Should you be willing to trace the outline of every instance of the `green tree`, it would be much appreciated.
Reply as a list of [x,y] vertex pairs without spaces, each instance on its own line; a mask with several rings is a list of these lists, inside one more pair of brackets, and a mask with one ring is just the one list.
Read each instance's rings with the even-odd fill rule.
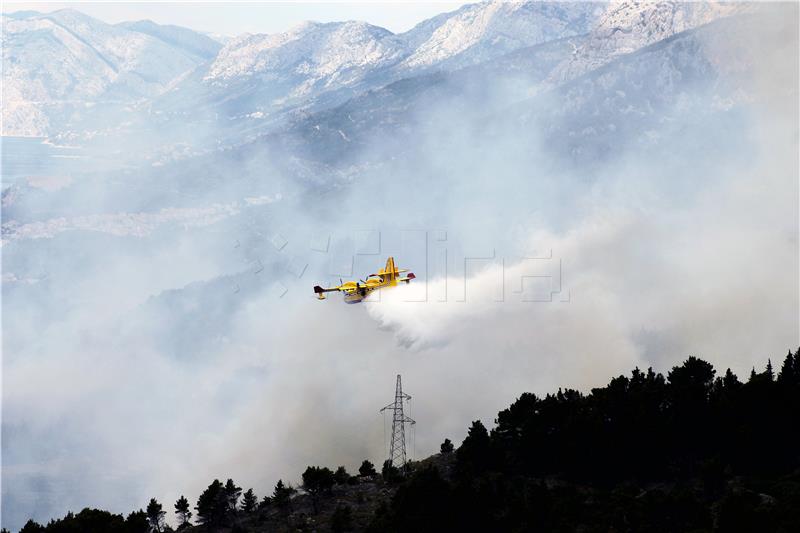
[[[125,520],[125,529],[130,533],[144,533],[149,531],[150,525],[146,512],[140,509],[141,510],[135,511],[130,513]],[[91,529],[79,529],[77,530],[93,530]]]
[[271,500],[278,508],[284,511],[291,509],[291,497],[296,491],[290,486],[286,486],[280,479],[276,485]]
[[46,531],[44,527],[38,523],[31,519],[29,519],[24,525],[20,531],[20,533],[38,533]]
[[449,438],[446,438],[440,447],[440,453],[444,455],[451,454],[454,450],[454,446]]
[[316,514],[318,503],[318,497],[320,493],[330,491],[335,482],[333,472],[326,467],[309,466],[302,475],[303,483],[303,487],[312,497],[312,504]]
[[359,475],[363,477],[377,475],[376,471],[373,464],[368,460],[364,460],[359,469]]
[[728,368],[722,381],[724,388],[731,390],[737,389],[741,387],[741,383],[736,375]]
[[491,462],[490,458],[491,446],[490,438],[487,430],[480,420],[474,420],[468,432],[467,436],[458,450],[457,455],[457,468],[460,473],[475,473],[483,471],[487,469]]
[[344,466],[339,466],[336,470],[334,474],[334,479],[337,484],[345,484],[349,481],[351,476],[349,475]]
[[182,495],[176,502],[174,506],[176,515],[178,516],[179,526],[183,526],[189,524],[192,514],[190,510],[190,505],[188,500]]
[[216,478],[203,492],[198,499],[196,507],[197,515],[199,523],[214,526],[223,525],[228,511],[228,498],[223,484]]
[[161,532],[164,525],[164,519],[165,513],[162,506],[155,498],[151,498],[146,509],[147,518],[152,531]]
[[797,360],[790,350],[783,363],[777,378],[778,383],[785,385],[794,385],[798,384],[798,378],[800,374],[800,361]]
[[229,478],[226,483],[224,489],[225,495],[227,502],[227,507],[228,511],[235,512],[237,508],[238,500],[240,496],[242,491],[241,487],[236,486],[232,479]]
[[715,372],[711,364],[691,355],[681,366],[674,367],[668,374],[669,384],[673,392],[672,397],[674,403],[689,405],[693,407],[706,402],[712,385]]
[[249,488],[244,494],[242,504],[242,508],[245,512],[249,513],[255,510],[258,502],[257,498],[252,488]]
[[268,509],[273,503],[273,499],[272,497],[267,495],[263,497],[263,498],[259,504],[259,509]]

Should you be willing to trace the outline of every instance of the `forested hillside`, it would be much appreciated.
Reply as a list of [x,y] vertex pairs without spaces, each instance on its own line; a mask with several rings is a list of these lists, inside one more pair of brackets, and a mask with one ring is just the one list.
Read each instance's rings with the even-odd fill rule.
[[[720,374],[707,362],[692,356],[665,374],[637,369],[585,394],[575,390],[560,390],[542,397],[527,392],[499,413],[491,430],[474,420],[464,441],[457,449],[445,438],[440,453],[399,471],[386,462],[379,474],[368,460],[351,476],[346,469],[308,466],[297,489],[280,480],[269,495],[259,499],[252,488],[244,492],[233,480],[214,480],[192,505],[182,494],[174,504],[176,529],[200,533],[208,531],[605,531],[691,531],[792,532],[800,529],[800,350],[788,353],[777,371],[769,360],[763,372],[753,370],[745,382],[728,370]],[[134,511],[126,517],[89,508],[43,526],[30,520],[22,533],[96,531],[123,532],[172,531],[165,519],[169,509],[152,498],[145,510]]]

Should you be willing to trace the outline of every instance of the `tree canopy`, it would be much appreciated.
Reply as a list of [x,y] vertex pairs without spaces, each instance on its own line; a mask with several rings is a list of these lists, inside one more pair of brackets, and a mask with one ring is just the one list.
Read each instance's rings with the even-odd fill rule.
[[373,462],[372,464],[369,460],[364,460],[359,468],[359,475],[363,477],[366,476],[372,476],[377,475]]

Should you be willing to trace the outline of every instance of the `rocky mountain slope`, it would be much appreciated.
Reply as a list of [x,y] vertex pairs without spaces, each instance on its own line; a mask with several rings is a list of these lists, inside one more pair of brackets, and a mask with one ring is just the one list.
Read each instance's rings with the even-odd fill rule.
[[[298,112],[314,112],[335,106],[366,91],[427,72],[452,71],[482,63],[544,43],[566,39],[573,52],[549,67],[548,82],[555,86],[601,66],[618,56],[627,54],[675,34],[746,9],[743,4],[664,2],[565,3],[529,1],[513,2],[494,1],[471,4],[425,21],[401,35],[363,22],[305,23],[279,34],[246,34],[228,40],[225,46],[192,30],[143,21],[109,25],[68,9],[49,14],[22,12],[3,17],[4,90],[3,130],[5,135],[51,135],[71,130],[93,131],[92,136],[120,134],[102,129],[92,117],[113,113],[118,123],[140,131],[144,124],[157,123],[159,129],[170,129],[172,122],[197,124],[196,132],[210,127],[226,129],[225,137],[245,142],[283,123]],[[518,54],[519,65],[503,64],[518,70],[525,69],[525,54]],[[194,141],[208,146],[212,139],[202,136]],[[131,114],[130,102],[139,102],[138,111]],[[49,67],[54,57],[59,68]]]
[[202,35],[182,28],[162,27],[150,22],[109,25],[70,8],[51,13],[21,12],[2,16],[3,84],[3,135],[40,136],[56,133],[67,126],[83,108],[104,103],[126,104],[159,95],[177,78],[213,56],[221,45]]
[[453,12],[443,14],[423,22],[407,32],[399,34],[361,22],[353,21],[323,24],[307,22],[280,34],[270,35],[243,35],[228,42],[208,68],[190,75],[171,91],[154,102],[154,108],[167,117],[179,117],[183,120],[213,121],[216,126],[234,129],[234,136],[252,136],[254,132],[263,132],[284,122],[289,111],[313,112],[332,107],[369,90],[379,88],[401,79],[432,71],[449,71],[486,61],[522,48],[588,32],[602,10],[594,3],[483,2],[465,6]]
[[[188,109],[222,115],[226,119],[258,121],[290,105],[323,106],[342,101],[358,93],[425,70],[457,68],[484,61],[511,51],[555,39],[587,33],[601,10],[593,3],[483,2],[432,18],[401,35],[361,22],[305,23],[280,34],[241,35],[228,41],[224,47],[206,36],[186,29],[140,21],[112,26],[69,9],[49,14],[19,12],[3,18],[5,72],[4,76],[4,131],[6,135],[51,135],[78,123],[80,116],[73,116],[78,102],[91,105],[111,101],[125,104],[142,98],[153,99],[174,85],[174,91],[154,104],[156,110],[185,118],[186,114],[174,111]],[[61,68],[44,70],[55,57]],[[189,72],[205,61],[210,61],[195,74]]]
[[[242,152],[263,150],[266,145],[323,163],[344,166],[367,163],[378,164],[386,152],[400,158],[405,153],[418,153],[430,140],[429,134],[437,129],[437,121],[447,121],[459,131],[487,131],[545,145],[550,157],[573,161],[596,160],[610,157],[633,143],[643,149],[665,143],[675,132],[673,126],[676,116],[708,120],[741,120],[745,117],[727,112],[756,97],[743,91],[739,80],[743,73],[752,72],[758,59],[747,51],[757,38],[748,31],[752,21],[748,14],[718,20],[698,28],[682,32],[626,54],[619,53],[602,66],[555,86],[549,80],[554,70],[572,61],[572,39],[564,39],[516,51],[489,62],[451,72],[439,72],[409,77],[362,94],[338,106],[309,115],[251,145],[242,145]],[[725,68],[720,54],[734,53],[740,60],[736,72]],[[720,48],[720,42],[737,43],[734,50]],[[384,151],[373,150],[378,138]]]
[[632,52],[681,32],[695,28],[724,17],[750,10],[752,6],[742,2],[644,2],[623,0],[609,4],[595,26],[576,48],[572,57],[553,72],[553,81],[564,81],[575,77],[606,64],[614,58]]

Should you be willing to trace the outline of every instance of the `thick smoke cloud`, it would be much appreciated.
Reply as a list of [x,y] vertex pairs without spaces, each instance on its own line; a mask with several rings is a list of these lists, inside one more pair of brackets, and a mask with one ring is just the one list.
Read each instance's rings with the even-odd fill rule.
[[[381,407],[391,401],[396,373],[413,396],[417,457],[433,453],[446,436],[459,443],[473,418],[487,423],[522,391],[545,393],[564,386],[586,390],[638,365],[664,371],[692,353],[741,374],[798,344],[798,287],[797,50],[796,5],[781,5],[743,23],[735,34],[707,32],[702,49],[717,70],[715,90],[732,99],[717,104],[732,109],[698,121],[685,101],[704,97],[706,86],[677,98],[663,111],[658,143],[646,144],[641,137],[613,140],[614,153],[588,162],[553,149],[546,110],[566,104],[558,91],[531,101],[505,87],[483,95],[482,107],[468,108],[437,98],[409,111],[414,133],[409,153],[393,153],[403,132],[381,132],[352,156],[365,164],[351,181],[334,174],[327,189],[294,180],[279,160],[259,154],[184,168],[153,169],[137,184],[118,190],[97,178],[77,182],[37,203],[43,214],[83,205],[92,213],[157,212],[161,208],[236,204],[224,217],[204,225],[164,219],[142,236],[69,230],[39,240],[22,239],[4,246],[4,272],[20,271],[42,282],[3,284],[3,522],[17,526],[30,515],[42,520],[90,505],[127,513],[154,496],[166,504],[183,494],[193,501],[214,477],[231,477],[263,496],[279,478],[296,483],[306,464],[345,465],[352,470],[366,457],[378,463],[384,455]],[[378,269],[390,253],[420,278],[360,306],[314,301],[309,286]],[[534,107],[521,137],[516,105]],[[159,181],[175,177],[177,196],[169,196]]]

